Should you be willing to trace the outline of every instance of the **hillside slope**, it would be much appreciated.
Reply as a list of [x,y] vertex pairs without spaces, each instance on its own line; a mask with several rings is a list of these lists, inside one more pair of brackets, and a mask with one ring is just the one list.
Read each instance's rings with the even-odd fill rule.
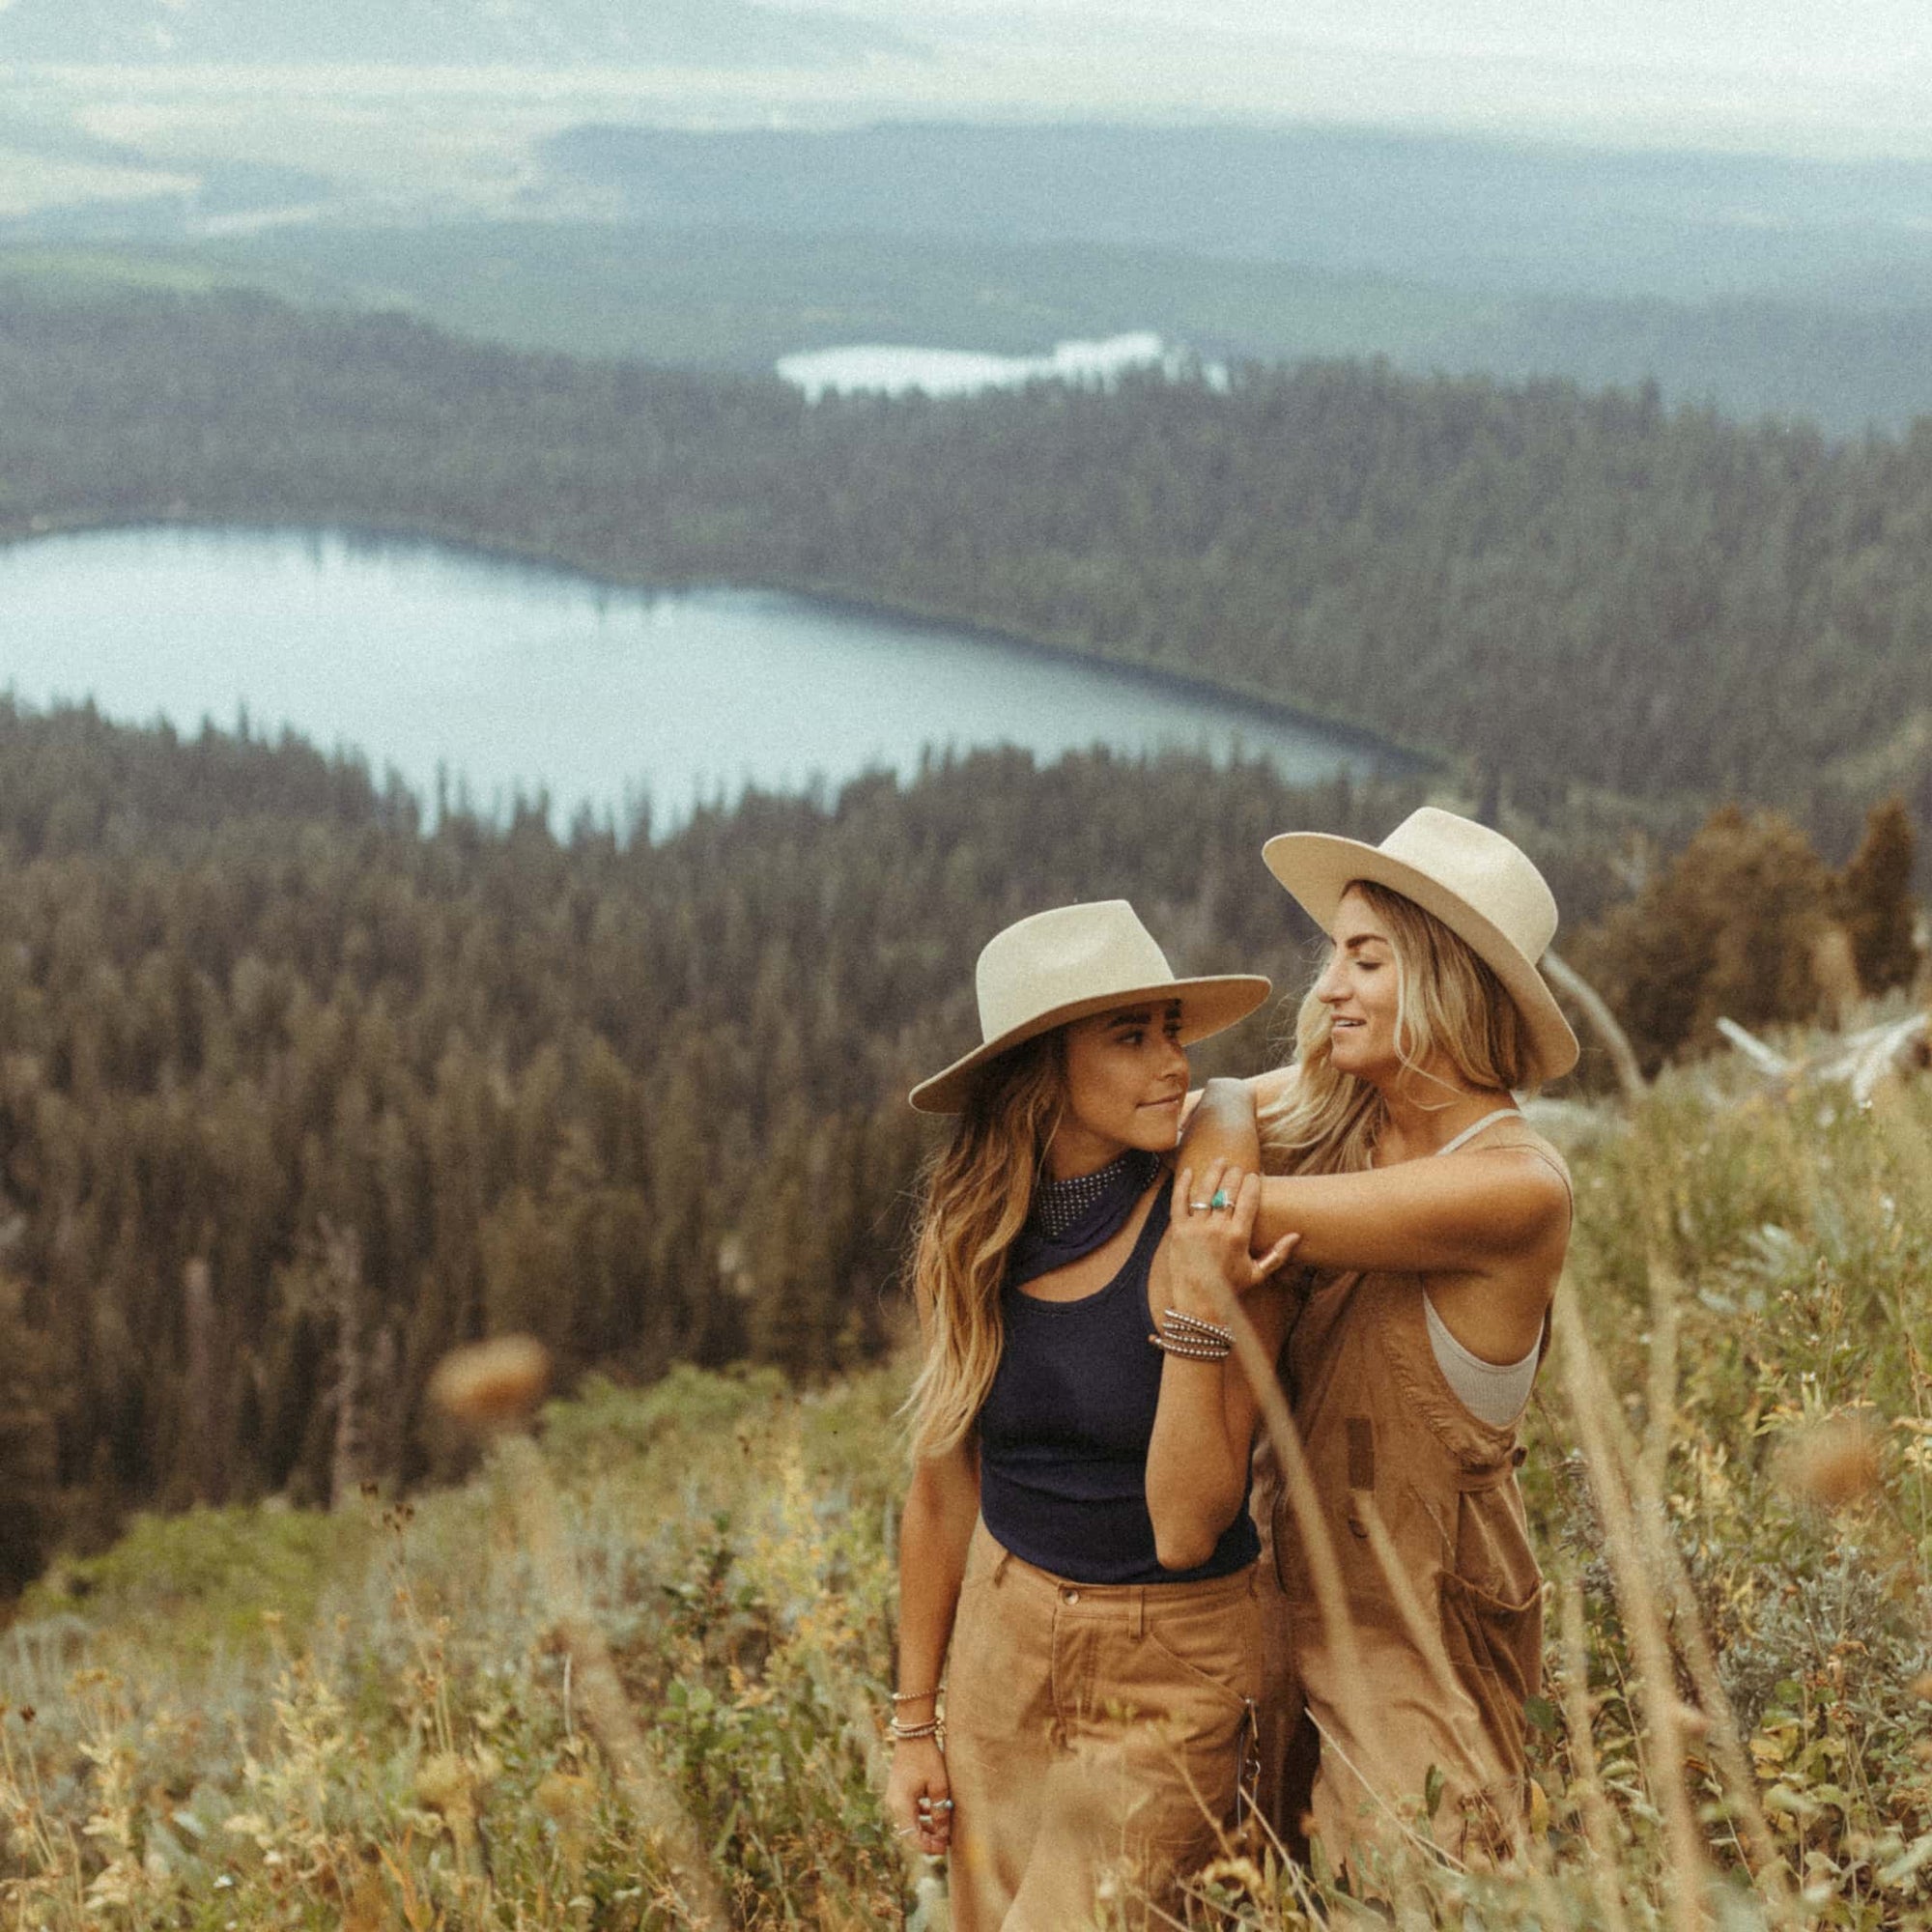
[[[0,1884],[43,1932],[88,1932],[112,1921],[302,1926],[430,1923],[439,1912],[544,1931],[648,1925],[668,1885],[663,1815],[641,1815],[598,1747],[610,1730],[581,1669],[586,1647],[568,1573],[525,1559],[532,1542],[568,1550],[678,1811],[695,1827],[738,1926],[899,1927],[921,1873],[900,1865],[879,1798],[895,1599],[893,1533],[902,1478],[898,1366],[793,1392],[772,1376],[676,1374],[645,1392],[596,1384],[546,1414],[543,1460],[500,1454],[475,1483],[401,1505],[371,1499],[329,1517],[240,1509],[140,1523],[123,1546],[51,1576],[8,1636],[10,1714],[0,1793],[20,1832]],[[1926,1381],[1932,1212],[1932,1094],[1892,1093],[1880,1110],[1744,1107],[1706,1072],[1670,1080],[1634,1119],[1577,1121],[1578,1234],[1523,1473],[1534,1538],[1552,1583],[1543,1692],[1531,1700],[1534,1862],[1469,1874],[1426,1852],[1396,1875],[1410,1923],[1575,1928],[1672,1923],[1672,1903],[1713,1888],[1712,1921],[1760,1932],[1801,1883],[1814,1923],[1921,1926],[1932,1896],[1932,1793],[1917,1751],[1928,1662]],[[1188,1907],[1190,1927],[1286,1932],[1308,1925],[1309,1886],[1263,1856],[1223,1866]],[[1647,1644],[1674,1661],[1662,1689],[1645,1680]]]

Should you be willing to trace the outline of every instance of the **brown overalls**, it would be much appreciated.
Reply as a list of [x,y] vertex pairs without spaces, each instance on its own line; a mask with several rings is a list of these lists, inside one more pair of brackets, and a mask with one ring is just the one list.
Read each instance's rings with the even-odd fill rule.
[[[1361,1845],[1410,1827],[1455,1857],[1479,1861],[1508,1854],[1520,1831],[1527,1779],[1524,1701],[1541,1684],[1542,1589],[1515,1471],[1522,1457],[1516,1427],[1494,1427],[1472,1414],[1449,1388],[1427,1333],[1422,1279],[1416,1275],[1347,1273],[1315,1277],[1282,1353],[1283,1376],[1337,1556],[1360,1654],[1360,1678],[1347,1678],[1326,1640],[1310,1576],[1271,1451],[1258,1451],[1253,1504],[1262,1531],[1266,1681],[1263,1708],[1264,1808],[1292,1847],[1307,1817],[1331,1865],[1341,1867]],[[1561,1155],[1512,1114],[1483,1127],[1481,1149],[1522,1148],[1547,1161],[1570,1184]],[[1371,1541],[1371,1520],[1380,1522],[1420,1616],[1414,1629]],[[1422,1813],[1432,1772],[1439,1775],[1439,1797],[1426,1822]]]

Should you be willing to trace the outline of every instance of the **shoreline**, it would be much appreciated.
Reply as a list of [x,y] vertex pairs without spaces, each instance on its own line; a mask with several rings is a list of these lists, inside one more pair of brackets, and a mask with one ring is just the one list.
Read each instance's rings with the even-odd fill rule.
[[1400,743],[1357,720],[1295,706],[1250,687],[1193,674],[1130,653],[1110,652],[1079,639],[1030,635],[939,608],[876,595],[832,581],[779,576],[689,578],[627,572],[564,552],[496,539],[426,521],[374,525],[340,519],[318,523],[199,517],[185,513],[113,517],[35,515],[0,528],[0,547],[10,549],[98,532],[242,533],[254,536],[335,537],[370,548],[436,549],[511,569],[539,571],[611,590],[686,597],[721,592],[789,597],[850,618],[956,636],[1026,654],[1046,663],[1074,664],[1111,674],[1126,684],[1194,701],[1250,707],[1262,722],[1336,740],[1343,751],[1372,761],[1368,778],[1396,780],[1450,770],[1454,760],[1444,753]]

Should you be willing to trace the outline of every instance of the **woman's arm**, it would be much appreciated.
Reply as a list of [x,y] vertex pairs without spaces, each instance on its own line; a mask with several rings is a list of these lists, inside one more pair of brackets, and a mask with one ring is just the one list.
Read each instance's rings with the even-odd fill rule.
[[[897,1688],[903,1699],[893,1707],[900,1724],[916,1728],[932,1720],[980,1499],[977,1453],[971,1440],[939,1457],[916,1463],[902,1515],[899,1544],[899,1629]],[[951,1788],[943,1755],[934,1737],[894,1743],[887,1805],[900,1835],[916,1837],[920,1851],[932,1856],[947,1850],[952,1830]]]
[[[1147,1497],[1160,1566],[1172,1570],[1194,1569],[1207,1561],[1242,1504],[1259,1403],[1236,1360],[1203,1360],[1166,1354],[1147,1468]],[[1197,1188],[1189,1167],[1177,1175],[1170,1228],[1157,1254],[1153,1277],[1153,1302],[1225,1326],[1236,1297],[1272,1362],[1286,1332],[1287,1294],[1279,1288],[1259,1286],[1285,1262],[1294,1243],[1292,1235],[1258,1261],[1248,1252],[1260,1190],[1257,1176],[1242,1177],[1216,1161]],[[1221,1184],[1236,1188],[1233,1210],[1190,1213],[1189,1198],[1208,1199]]]
[[1261,1148],[1258,1124],[1258,1103],[1253,1083],[1228,1077],[1208,1081],[1185,1115],[1177,1159],[1203,1173],[1217,1160],[1247,1174],[1260,1173]]
[[[1482,1274],[1501,1264],[1518,1264],[1547,1244],[1559,1249],[1567,1236],[1571,1202],[1561,1180],[1546,1163],[1516,1150],[1472,1148],[1450,1161],[1417,1159],[1367,1173],[1264,1179],[1254,1238],[1267,1243],[1292,1231],[1300,1235],[1296,1261],[1315,1267]],[[1244,1082],[1210,1081],[1189,1125],[1184,1155],[1199,1161],[1255,1146],[1254,1098]]]

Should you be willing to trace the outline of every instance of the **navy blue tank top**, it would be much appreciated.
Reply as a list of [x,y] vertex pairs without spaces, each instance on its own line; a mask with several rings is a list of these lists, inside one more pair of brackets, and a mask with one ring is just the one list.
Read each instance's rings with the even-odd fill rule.
[[1234,1574],[1256,1560],[1260,1543],[1245,1501],[1205,1565],[1179,1572],[1160,1568],[1146,1495],[1146,1468],[1165,1356],[1150,1340],[1149,1271],[1169,1218],[1168,1187],[1161,1185],[1128,1261],[1104,1288],[1072,1302],[1046,1301],[1009,1286],[1002,1293],[1004,1343],[1000,1363],[980,1418],[981,1514],[994,1540],[1025,1561],[1069,1580],[1095,1583],[1149,1583],[1205,1580]]

